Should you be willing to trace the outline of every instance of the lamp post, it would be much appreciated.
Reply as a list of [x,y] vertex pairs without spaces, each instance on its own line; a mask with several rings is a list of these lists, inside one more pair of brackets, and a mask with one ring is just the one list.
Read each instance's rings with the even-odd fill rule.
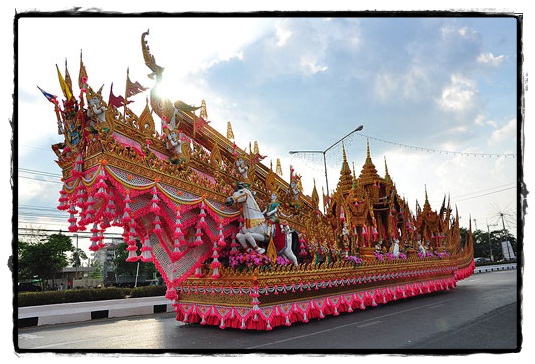
[[327,195],[329,195],[328,177],[327,175],[326,154],[327,152],[339,143],[343,141],[343,140],[351,135],[356,132],[363,130],[363,125],[361,125],[356,128],[326,149],[324,151],[314,150],[294,151],[290,151],[289,154],[312,153],[314,153],[323,154],[324,166],[325,177],[326,181],[326,185]]

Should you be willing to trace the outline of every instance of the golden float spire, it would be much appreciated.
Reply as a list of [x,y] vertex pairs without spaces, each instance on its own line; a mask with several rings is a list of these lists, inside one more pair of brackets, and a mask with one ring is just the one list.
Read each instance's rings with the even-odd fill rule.
[[367,152],[365,163],[362,168],[359,178],[361,181],[361,185],[374,183],[376,181],[380,178],[378,174],[375,166],[372,161],[370,154],[369,140],[367,140]]
[[283,176],[283,171],[281,165],[280,158],[277,158],[276,171],[276,172],[279,176]]
[[385,171],[385,180],[389,182],[391,182],[392,181],[388,171],[387,161],[386,160],[386,156],[384,157]]
[[319,197],[316,186],[315,177],[313,181],[314,183],[314,184],[311,196],[312,203],[315,209],[317,209],[319,205]]
[[227,139],[232,140],[234,140],[235,139],[232,128],[231,123],[229,120],[227,123]]
[[199,117],[203,118],[204,120],[208,120],[207,110],[206,101],[203,99],[201,102],[201,106],[199,114]]
[[342,146],[343,158],[342,167],[340,172],[340,176],[337,188],[342,194],[348,193],[351,189],[353,185],[353,179],[351,170],[347,161],[346,150],[342,141]]

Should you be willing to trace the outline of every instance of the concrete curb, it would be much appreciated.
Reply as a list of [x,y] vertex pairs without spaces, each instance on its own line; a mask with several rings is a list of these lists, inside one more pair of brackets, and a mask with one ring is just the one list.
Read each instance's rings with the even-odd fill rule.
[[17,324],[18,328],[68,323],[81,322],[105,318],[114,318],[127,317],[160,313],[173,312],[174,308],[171,302],[163,296],[157,297],[147,297],[85,302],[83,302],[24,307],[18,308],[18,317]]
[[486,266],[476,267],[474,271],[474,274],[478,273],[482,273],[500,271],[509,270],[513,270],[517,269],[517,264],[504,264],[502,265],[492,265]]

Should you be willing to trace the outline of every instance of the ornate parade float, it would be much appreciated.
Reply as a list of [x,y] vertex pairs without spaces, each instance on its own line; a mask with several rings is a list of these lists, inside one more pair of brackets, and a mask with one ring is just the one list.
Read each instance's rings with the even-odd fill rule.
[[79,97],[75,97],[67,68],[64,76],[57,69],[65,100],[60,104],[55,96],[40,90],[54,104],[59,132],[66,140],[52,146],[64,175],[58,208],[69,213],[70,232],[90,229],[93,252],[103,246],[104,232],[111,226],[122,227],[130,261],[154,262],[167,286],[166,297],[172,301],[178,321],[236,328],[264,330],[353,311],[399,299],[454,288],[457,281],[470,276],[474,269],[471,231],[461,240],[458,215],[445,200],[439,212],[432,210],[425,190],[425,203],[412,214],[406,201],[400,197],[385,165],[385,177],[378,176],[369,148],[360,175],[351,170],[344,149],[339,180],[335,192],[323,198],[322,209],[316,187],[306,196],[301,189],[301,175],[291,168],[288,182],[270,166],[264,165],[256,143],[247,151],[235,146],[230,121],[225,137],[209,125],[205,101],[198,107],[159,98],[157,91],[164,69],[156,64],[147,44],[145,32],[141,37],[142,52],[155,84],[140,115],[135,115],[128,107],[129,97],[147,90],[127,76],[125,96],[115,96],[112,90],[106,103],[101,90],[95,91],[89,85],[85,66],[80,58]]

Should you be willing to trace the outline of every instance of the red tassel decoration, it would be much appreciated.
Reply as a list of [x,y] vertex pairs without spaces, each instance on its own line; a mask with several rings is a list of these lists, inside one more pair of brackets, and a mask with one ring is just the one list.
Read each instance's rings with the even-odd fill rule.
[[151,262],[153,258],[152,255],[152,249],[150,241],[150,239],[147,235],[144,240],[144,243],[142,248],[141,249],[141,260],[144,262]]
[[172,300],[173,301],[178,299],[178,295],[175,289],[172,288],[168,288],[166,292],[165,296],[168,300]]
[[137,249],[137,246],[135,245],[129,245],[126,249],[128,252],[128,256],[126,259],[127,262],[134,262],[138,261],[139,258],[136,253]]
[[200,228],[207,228],[207,224],[205,220],[206,214],[205,209],[205,205],[204,201],[202,201],[199,215],[200,219],[197,226]]
[[99,241],[98,234],[99,230],[96,223],[94,223],[92,229],[91,228],[92,235],[90,239],[91,243],[89,250],[93,251],[97,251],[99,250],[98,241]]
[[[104,230],[100,229],[102,230],[99,230],[99,234],[98,239],[99,240],[98,244],[99,248],[103,248],[105,247],[104,238]],[[101,226],[102,228],[102,223]]]
[[64,211],[69,209],[69,205],[66,203],[68,202],[67,191],[66,193],[64,186],[60,192],[60,197],[58,201],[59,203],[57,209],[60,210]]
[[97,178],[97,182],[95,184],[95,189],[96,187],[97,191],[95,194],[95,198],[99,199],[102,198],[106,198],[108,197],[106,189],[107,186],[105,181],[106,177],[105,173],[103,168],[101,168],[99,174]]
[[94,208],[95,203],[94,199],[92,195],[89,195],[86,205],[87,207],[86,214],[86,218],[87,222],[89,222],[93,220],[94,214],[95,213]]
[[156,235],[161,234],[162,231],[161,226],[161,221],[159,216],[156,216],[154,220],[154,226],[153,233],[158,234]]
[[218,259],[218,244],[214,242],[212,256],[213,260],[211,264],[212,272],[212,278],[215,279],[220,278],[219,268],[221,264]]
[[239,245],[236,241],[236,238],[234,233],[232,237],[232,238],[230,255],[235,255],[239,252],[238,251],[237,249]]
[[127,225],[131,220],[130,212],[131,212],[130,202],[131,202],[129,194],[129,192],[127,189],[124,202],[125,202],[125,204],[124,213],[122,217],[121,222],[123,225]]
[[220,247],[224,247],[226,244],[224,237],[223,230],[223,222],[221,219],[219,226],[218,231],[219,229],[218,240],[217,245]]
[[175,259],[177,259],[181,257],[183,253],[181,250],[181,247],[187,244],[184,238],[184,235],[182,231],[183,228],[181,220],[181,209],[180,205],[176,205],[176,216],[175,220],[173,237],[174,241],[173,245],[174,249],[172,254]]
[[127,258],[126,261],[129,262],[136,262],[140,257],[136,254],[137,250],[136,239],[135,240],[136,233],[134,228],[133,225],[131,225],[128,233],[126,234],[128,247],[126,249],[129,253]]
[[201,236],[202,236],[202,232],[200,228],[201,227],[197,227],[196,231],[195,236],[196,237],[194,242],[194,246],[198,246],[202,245],[203,242]]
[[158,200],[156,185],[153,188],[153,193],[151,202],[152,204],[150,208],[150,211],[156,214],[159,214],[160,208],[158,205],[159,199]]
[[70,232],[74,232],[78,231],[78,227],[76,223],[77,221],[75,214],[77,214],[77,211],[75,207],[75,204],[71,204],[71,205],[68,212],[70,213],[70,217],[69,217],[68,221],[70,224],[68,228],[68,229]]

